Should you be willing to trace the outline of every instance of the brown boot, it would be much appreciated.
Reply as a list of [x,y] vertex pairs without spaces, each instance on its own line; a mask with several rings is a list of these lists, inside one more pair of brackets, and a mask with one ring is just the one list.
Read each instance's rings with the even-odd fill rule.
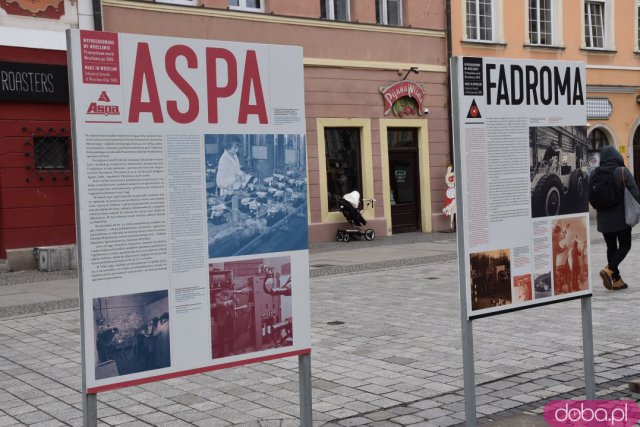
[[609,269],[607,264],[599,274],[603,282],[604,287],[609,290],[613,290],[613,281],[612,277],[613,271]]
[[628,285],[620,278],[618,279],[614,279],[612,283],[612,289],[614,290],[618,290],[627,289],[628,287]]

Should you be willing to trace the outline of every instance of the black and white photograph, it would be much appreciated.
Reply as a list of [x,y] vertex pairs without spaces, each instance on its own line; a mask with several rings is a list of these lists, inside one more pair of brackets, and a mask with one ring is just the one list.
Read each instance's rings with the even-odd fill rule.
[[95,373],[96,379],[108,378],[168,367],[171,365],[170,348],[170,322],[168,298],[168,290],[97,298],[93,300],[95,342],[96,346],[96,362]]
[[534,280],[534,298],[537,299],[549,297],[553,295],[552,288],[551,271],[543,273],[536,274]]
[[290,257],[260,258],[209,264],[212,347],[212,355],[214,359],[293,345],[292,282]]
[[585,126],[553,126],[549,127],[529,127],[530,166],[532,217],[534,218],[576,213],[588,212],[588,201],[587,186],[589,162],[588,145]]
[[470,254],[471,278],[471,293],[473,310],[478,310],[493,307],[511,304],[512,300],[511,277],[511,262],[510,251],[506,249],[492,251],[480,252]]
[[225,134],[221,135],[205,135],[205,151],[209,257],[213,258],[281,251],[307,249],[307,203],[305,134],[273,134],[259,135]]

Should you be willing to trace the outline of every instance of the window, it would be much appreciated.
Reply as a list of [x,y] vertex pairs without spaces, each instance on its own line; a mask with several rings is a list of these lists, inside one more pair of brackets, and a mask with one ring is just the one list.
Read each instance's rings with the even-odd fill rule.
[[493,0],[466,0],[466,35],[468,40],[485,41],[491,41],[494,39],[493,30],[493,17],[494,13]]
[[69,137],[57,136],[45,136],[43,137],[34,137],[34,148],[35,170],[69,170]]
[[553,23],[552,18],[552,9],[551,0],[529,0],[529,39],[531,44],[536,45],[553,45],[552,30]]
[[262,0],[229,0],[229,8],[233,10],[237,10],[256,11],[260,12],[264,11],[264,6]]
[[608,138],[605,132],[597,128],[592,130],[588,137],[590,145],[590,152],[600,152],[604,146],[610,145],[609,144]]
[[338,205],[339,201],[344,195],[354,191],[358,191],[362,197],[363,194],[360,137],[360,128],[348,127],[344,127],[332,128],[328,127],[324,129],[327,179],[328,212],[339,211]]
[[376,0],[376,13],[377,23],[385,25],[400,26],[402,25],[402,5],[401,0]]
[[588,48],[605,48],[605,4],[601,1],[585,1],[585,15],[584,19],[585,25],[585,46]]
[[595,167],[599,166],[600,160],[600,153],[603,147],[610,145],[608,138],[606,134],[603,130],[597,128],[592,130],[588,137],[589,148],[588,153],[588,162],[589,174]]
[[325,19],[341,21],[349,21],[349,0],[321,0],[321,17]]

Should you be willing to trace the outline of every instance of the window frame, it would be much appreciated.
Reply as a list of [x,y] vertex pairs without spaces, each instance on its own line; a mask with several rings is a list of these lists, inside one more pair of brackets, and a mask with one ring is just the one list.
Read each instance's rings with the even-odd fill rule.
[[[58,135],[38,135],[33,137],[33,150],[34,170],[38,172],[50,172],[71,171],[71,137]],[[52,148],[46,146],[53,143],[57,144],[55,148],[63,153],[52,153]],[[61,160],[62,164],[55,164],[53,160]]]
[[[382,25],[402,27],[403,25],[403,0],[376,0],[377,12],[379,11],[379,18],[377,15],[377,23]],[[389,20],[388,9],[388,4],[392,1],[398,3],[398,23],[389,24]]]
[[382,187],[383,209],[386,220],[387,235],[392,235],[392,229],[390,193],[390,188],[389,153],[388,128],[405,128],[412,127],[418,129],[418,140],[419,174],[421,226],[422,232],[430,232],[433,230],[432,217],[433,212],[432,208],[430,166],[428,121],[421,119],[379,119],[379,126],[382,174]]
[[[542,0],[527,0],[527,22],[528,26],[527,29],[528,43],[532,46],[539,46],[544,47],[557,45],[557,14],[556,7],[557,3],[556,0],[549,0],[549,6],[550,20],[548,21],[550,33],[550,43],[541,43],[541,24],[540,13],[541,9],[540,5]],[[532,38],[531,21],[532,23],[531,12],[531,2],[536,1],[536,6],[535,8],[537,17],[536,21],[537,27],[537,35],[538,41],[534,42]]]
[[[328,208],[328,181],[326,159],[326,153],[325,128],[347,127],[352,128],[360,128],[360,153],[361,175],[362,183],[361,198],[375,198],[374,191],[373,164],[371,125],[371,119],[349,119],[327,118],[318,118],[316,130],[318,149],[318,157],[319,191],[321,223],[341,223],[345,222],[344,216],[339,212],[330,212]],[[363,212],[365,219],[369,219],[374,217],[374,209],[368,209]]]
[[229,10],[241,11],[260,12],[264,12],[265,10],[265,0],[259,0],[260,2],[260,7],[258,8],[252,7],[248,7],[247,4],[247,0],[238,0],[238,6],[228,4]]
[[595,127],[589,133],[587,137],[589,144],[589,153],[597,152],[599,153],[605,146],[612,145],[608,134],[603,128],[599,127]]
[[[602,0],[585,0],[584,3],[584,16],[583,14],[585,37],[584,35],[584,44],[587,49],[605,49],[607,46],[607,13],[606,2]],[[601,9],[601,30],[602,46],[595,46],[594,43],[593,29],[596,27],[593,18],[597,15],[592,15],[591,6],[599,5]],[[587,27],[589,30],[589,34],[587,34]]]
[[639,52],[640,50],[640,0],[636,0],[635,15],[635,32],[636,36],[635,43],[635,52]]
[[[339,201],[341,197],[355,190],[361,192],[363,189],[362,147],[362,129],[359,127],[328,127],[323,128],[325,140],[325,169],[327,173],[327,196],[330,194],[329,191],[333,186],[334,201],[329,196],[327,199],[328,212],[339,212]],[[347,188],[339,189],[340,185],[335,175],[336,167],[339,169],[338,173],[345,177],[352,185]],[[341,130],[353,130],[355,135],[357,132],[357,144],[352,145],[353,139],[346,139],[342,137],[345,135],[339,135]],[[350,159],[343,154],[348,154],[349,146],[353,147],[357,158]],[[328,132],[332,133],[336,131],[337,140],[330,140],[327,136]],[[357,172],[354,176],[354,181],[347,178],[352,172]],[[329,180],[330,170],[333,177],[331,181]],[[336,163],[343,164],[342,166],[336,166]],[[348,164],[347,168],[343,163]]]
[[350,22],[351,18],[350,11],[350,0],[344,0],[346,8],[346,16],[344,21],[336,19],[336,14],[335,3],[340,0],[320,0],[325,6],[326,16],[321,17],[324,19],[336,21],[341,22]]
[[[464,3],[464,12],[463,16],[465,32],[464,31],[465,41],[483,43],[497,43],[499,39],[498,36],[498,0],[462,0]],[[485,39],[480,37],[480,20],[479,7],[481,1],[490,3],[491,10],[491,26],[489,27],[491,31],[491,38]],[[469,14],[469,7],[468,9],[469,2],[473,2],[476,8],[476,12],[474,16],[476,32],[476,37],[474,38],[469,37],[469,26],[467,25]]]

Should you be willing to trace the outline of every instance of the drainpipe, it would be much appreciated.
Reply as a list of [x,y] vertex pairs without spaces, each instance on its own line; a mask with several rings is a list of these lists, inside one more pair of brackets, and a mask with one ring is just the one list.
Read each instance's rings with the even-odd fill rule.
[[101,31],[103,30],[102,19],[102,7],[101,0],[90,0],[92,1],[93,9],[93,14],[94,30],[97,31]]
[[[446,0],[446,32],[447,54],[446,64],[447,70],[449,94],[448,110],[449,114],[448,126],[449,134],[449,162],[453,165],[453,144],[452,121],[452,108],[453,100],[451,96],[452,91],[451,82],[451,77],[450,60],[452,56],[452,40],[451,17],[451,0]],[[98,1],[100,0],[93,0]]]

